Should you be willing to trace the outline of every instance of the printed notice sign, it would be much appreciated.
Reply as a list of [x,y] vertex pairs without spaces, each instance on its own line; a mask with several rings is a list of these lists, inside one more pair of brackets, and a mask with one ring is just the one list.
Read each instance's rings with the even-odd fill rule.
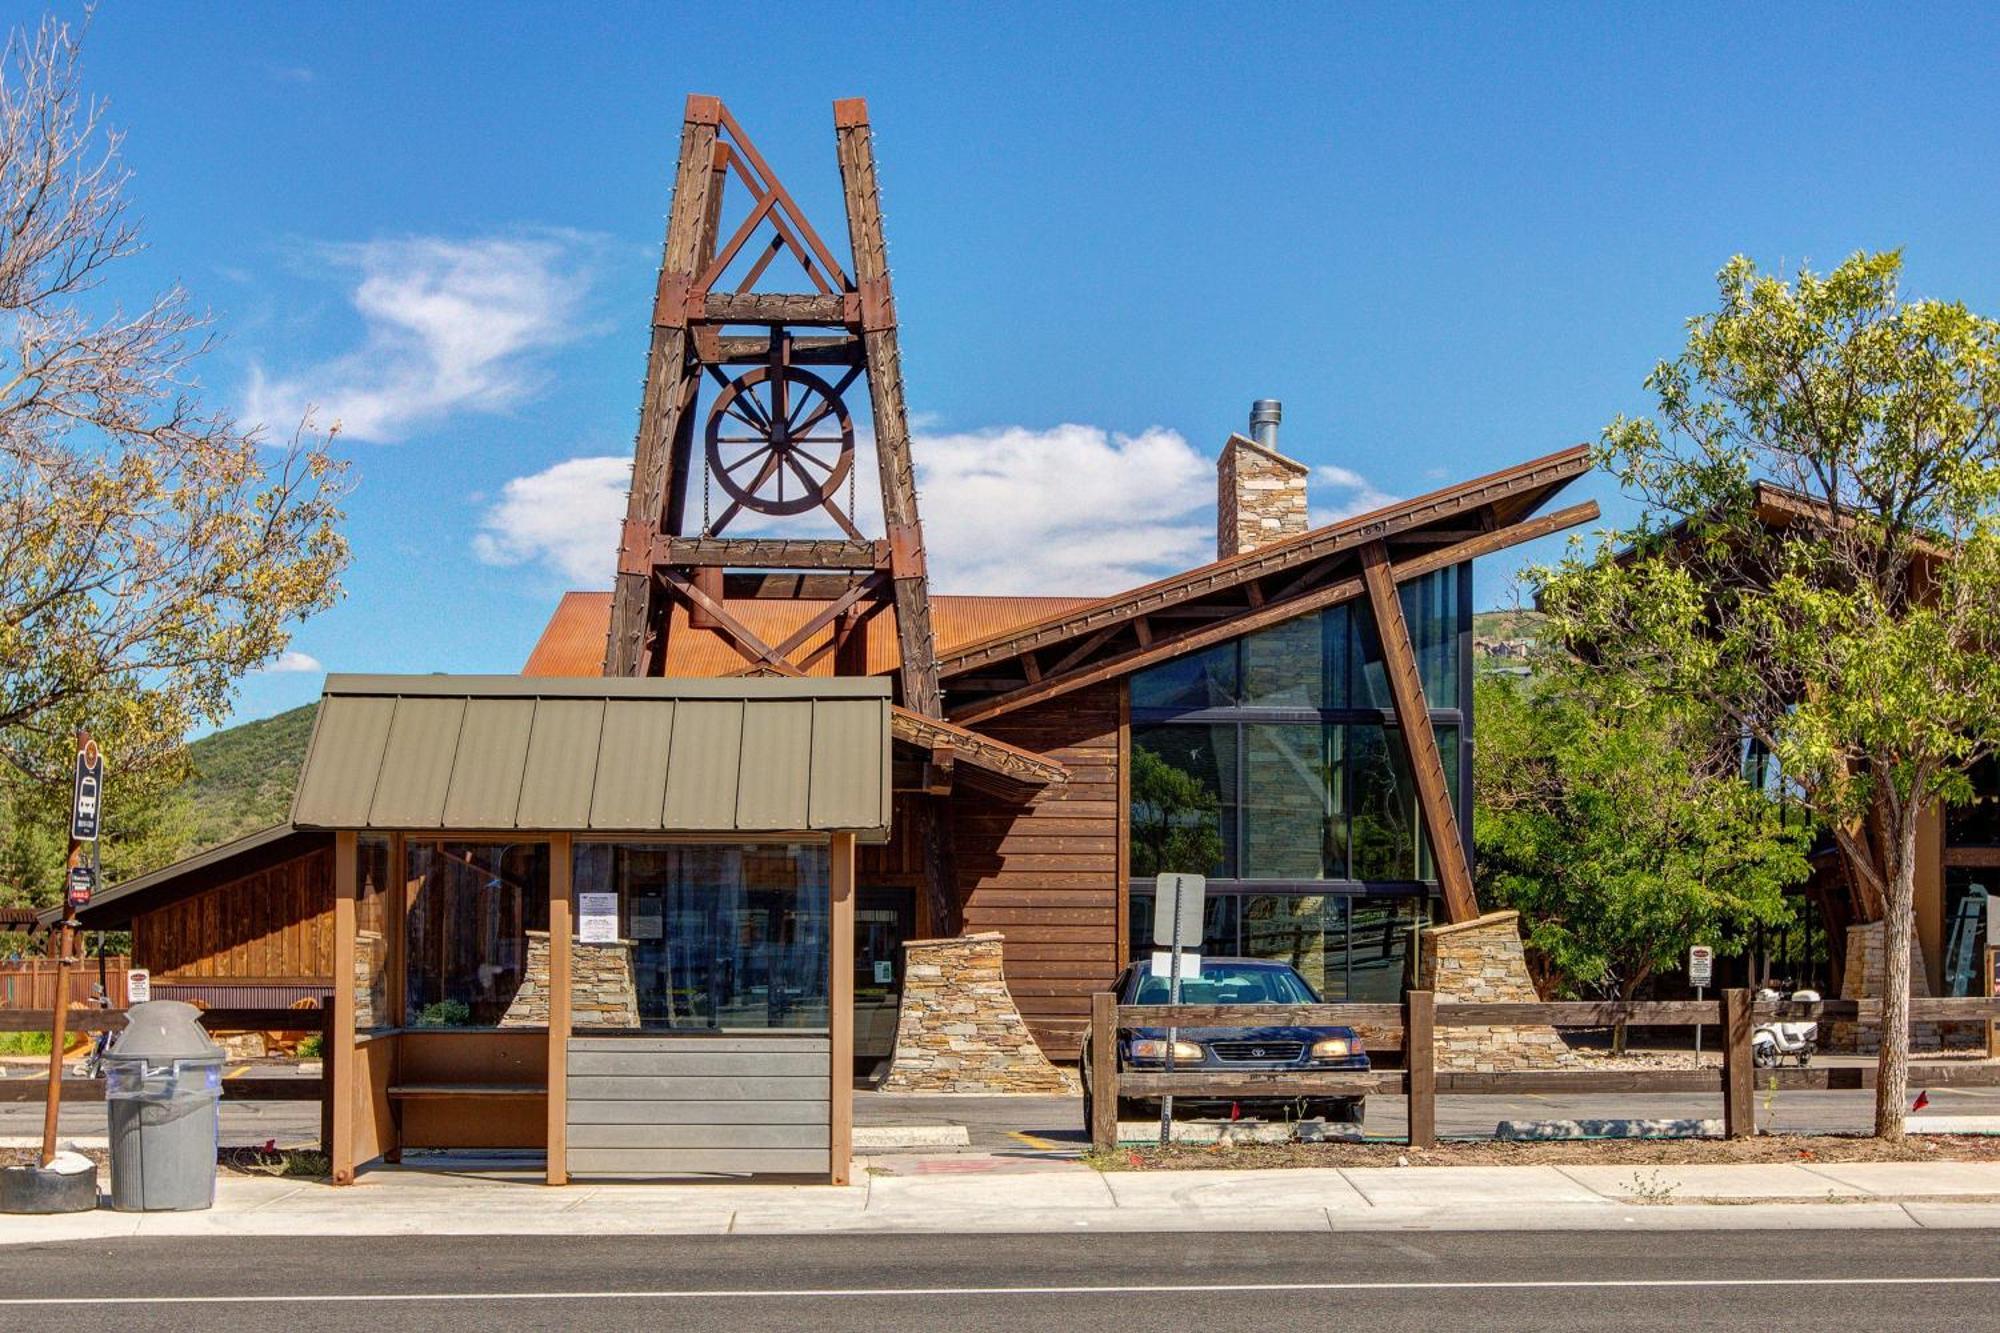
[[578,917],[577,940],[582,943],[611,943],[618,941],[618,895],[614,893],[585,893],[578,894]]
[[150,1002],[150,972],[146,969],[128,969],[126,973],[128,1003],[133,1004]]
[[1689,951],[1687,968],[1690,984],[1697,987],[1706,987],[1711,984],[1714,954],[1713,948],[1706,946],[1692,946]]

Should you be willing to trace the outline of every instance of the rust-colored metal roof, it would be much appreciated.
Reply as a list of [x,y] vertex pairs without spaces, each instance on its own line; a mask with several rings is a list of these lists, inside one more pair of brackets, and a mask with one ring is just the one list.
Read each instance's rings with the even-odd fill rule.
[[[565,593],[523,668],[523,676],[601,676],[612,601],[609,592],[574,591]],[[940,652],[1017,629],[1095,602],[1094,598],[1031,596],[935,596],[931,600],[933,630]],[[684,606],[676,604],[668,633],[669,653],[664,675],[685,678],[713,678],[742,671],[748,664],[722,633],[688,627]],[[726,604],[730,614],[767,643],[779,643],[828,604],[821,600],[731,598]],[[893,618],[885,611],[864,623],[867,673],[887,673],[900,665]],[[814,663],[807,674],[829,677],[834,670],[830,652]],[[803,657],[826,641],[830,628],[810,639],[797,655]]]

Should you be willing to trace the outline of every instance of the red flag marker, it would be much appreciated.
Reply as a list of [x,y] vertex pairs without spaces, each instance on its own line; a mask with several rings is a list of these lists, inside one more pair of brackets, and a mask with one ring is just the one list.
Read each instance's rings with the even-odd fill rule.
[[1920,1091],[1911,1109],[1913,1113],[1924,1110],[1929,1104],[1928,1090]]

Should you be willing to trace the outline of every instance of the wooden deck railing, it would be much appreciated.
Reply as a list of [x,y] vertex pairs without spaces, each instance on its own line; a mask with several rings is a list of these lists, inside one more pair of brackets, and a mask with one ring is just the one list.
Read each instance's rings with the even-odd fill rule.
[[[1765,1020],[1880,1023],[1880,1001],[1754,1002],[1748,990],[1731,989],[1712,1000],[1643,1002],[1438,1003],[1431,992],[1408,991],[1403,1004],[1128,1006],[1106,991],[1092,996],[1091,1025],[1092,1143],[1101,1150],[1116,1145],[1118,1097],[1168,1094],[1216,1098],[1350,1096],[1376,1092],[1408,1095],[1408,1141],[1421,1148],[1435,1145],[1436,1097],[1451,1094],[1720,1092],[1726,1136],[1745,1137],[1755,1133],[1751,1036],[1756,1023]],[[1722,1034],[1723,1067],[1675,1070],[1536,1070],[1478,1073],[1436,1070],[1436,1030],[1480,1026],[1604,1027],[1619,1023],[1656,1027],[1717,1026]],[[1401,1042],[1406,1066],[1403,1070],[1300,1072],[1231,1071],[1223,1069],[1120,1071],[1115,1034],[1129,1028],[1246,1027],[1261,1025],[1361,1027]],[[1821,1066],[1764,1070],[1761,1076],[1785,1089],[1873,1088],[1874,1068]],[[1987,1022],[2000,1018],[2000,997],[1911,998],[1911,1022]],[[2000,1065],[1927,1065],[1922,1076],[1929,1086],[2000,1086]]]

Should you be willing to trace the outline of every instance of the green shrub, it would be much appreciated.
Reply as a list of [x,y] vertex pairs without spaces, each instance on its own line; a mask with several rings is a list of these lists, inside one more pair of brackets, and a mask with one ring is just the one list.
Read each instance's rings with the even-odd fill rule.
[[443,1000],[424,1006],[418,1013],[414,1026],[427,1027],[457,1027],[471,1025],[471,1011],[466,1003],[456,1000]]
[[0,1055],[47,1055],[50,1050],[50,1035],[45,1032],[0,1032]]
[[307,1036],[300,1041],[297,1050],[298,1057],[302,1059],[318,1058],[322,1056],[324,1045],[323,1035],[315,1033]]

